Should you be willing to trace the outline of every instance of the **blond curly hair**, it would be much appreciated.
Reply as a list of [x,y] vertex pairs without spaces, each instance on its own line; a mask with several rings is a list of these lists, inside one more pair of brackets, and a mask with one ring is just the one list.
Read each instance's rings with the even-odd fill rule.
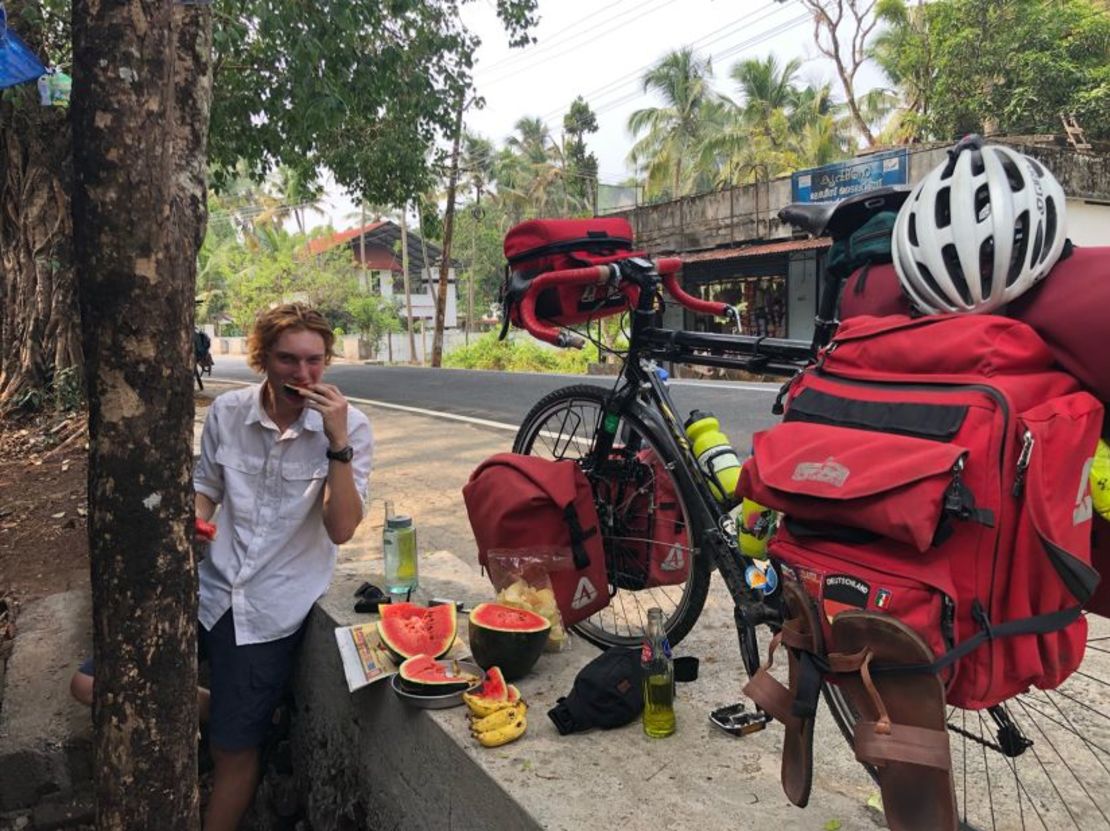
[[271,308],[259,314],[247,341],[248,355],[248,365],[259,372],[264,371],[267,354],[282,334],[288,331],[308,331],[317,333],[323,338],[325,349],[325,364],[330,363],[335,354],[334,347],[335,336],[329,324],[321,313],[302,303],[288,303]]

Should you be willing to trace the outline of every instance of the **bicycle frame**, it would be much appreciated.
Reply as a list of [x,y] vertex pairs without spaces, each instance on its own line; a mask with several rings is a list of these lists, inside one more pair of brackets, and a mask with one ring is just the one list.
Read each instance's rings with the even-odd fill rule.
[[727,510],[716,501],[696,461],[668,388],[656,370],[658,361],[672,361],[695,365],[735,368],[791,376],[802,369],[815,355],[814,344],[789,340],[665,330],[654,328],[657,300],[661,299],[661,278],[649,261],[631,260],[621,264],[623,278],[640,286],[639,300],[633,310],[628,353],[614,389],[612,412],[605,412],[590,455],[595,459],[608,459],[616,437],[617,415],[632,411],[641,420],[657,428],[673,458],[685,460],[672,472],[700,497],[688,507],[697,526],[706,529],[701,543],[711,556],[733,600],[734,612],[742,658],[748,673],[753,674],[760,664],[755,631],[760,624],[779,625],[782,619],[777,590],[770,595],[749,585],[744,574],[753,561],[740,552],[735,522]]

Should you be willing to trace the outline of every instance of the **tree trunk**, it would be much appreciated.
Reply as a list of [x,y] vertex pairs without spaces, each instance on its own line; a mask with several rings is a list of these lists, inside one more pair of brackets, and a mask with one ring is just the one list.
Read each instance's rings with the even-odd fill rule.
[[439,278],[439,288],[435,301],[435,324],[433,342],[432,367],[440,367],[442,363],[443,344],[445,323],[445,314],[454,220],[456,190],[458,175],[463,113],[465,106],[465,95],[460,95],[456,116],[451,163],[446,199],[443,250]]
[[211,28],[209,7],[160,2],[73,0],[74,251],[80,291],[90,417],[89,528],[94,620],[97,827],[101,829],[195,829],[198,824],[195,741],[197,724],[195,640],[197,585],[193,556],[192,433],[194,409],[190,366],[196,253],[204,229],[206,197],[204,179],[211,85]]
[[[79,372],[82,365],[81,340],[73,266],[70,192],[72,175],[71,136],[67,111],[63,108],[39,106],[35,84],[24,84],[6,91],[0,99],[0,414],[21,403],[34,404],[37,397],[41,402],[51,381],[66,370]],[[9,3],[10,19],[18,19],[18,3]],[[36,39],[28,34],[29,46],[36,48]]]

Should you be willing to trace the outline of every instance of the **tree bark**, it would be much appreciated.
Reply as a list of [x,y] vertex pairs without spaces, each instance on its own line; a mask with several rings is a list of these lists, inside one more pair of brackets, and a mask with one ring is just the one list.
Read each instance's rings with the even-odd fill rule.
[[[0,414],[21,403],[34,405],[61,371],[81,371],[82,358],[73,261],[70,212],[71,164],[71,136],[66,109],[40,106],[34,83],[8,89],[0,100]],[[38,33],[23,31],[31,49],[39,49]],[[20,2],[8,2],[9,19],[19,19]]]
[[459,99],[454,132],[450,174],[447,188],[443,248],[439,279],[439,288],[435,301],[435,325],[432,352],[432,367],[440,367],[442,363],[446,303],[454,221],[455,201],[458,174],[463,114],[465,107],[465,93]]
[[195,829],[199,823],[196,783],[196,572],[193,560],[192,431],[194,411],[190,365],[196,253],[204,228],[206,195],[204,181],[211,80],[211,11],[205,6],[131,0],[73,0],[74,249],[80,294],[90,418],[89,533],[94,620],[97,827],[101,829]]

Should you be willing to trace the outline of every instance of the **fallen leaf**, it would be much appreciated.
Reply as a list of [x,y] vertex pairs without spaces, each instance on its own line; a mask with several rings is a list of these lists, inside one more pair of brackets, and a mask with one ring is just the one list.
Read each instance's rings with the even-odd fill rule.
[[823,827],[824,831],[839,831],[842,827],[842,822],[837,819],[830,819],[825,823]]
[[881,793],[875,792],[869,796],[866,803],[867,807],[871,808],[880,812],[883,812],[883,807]]
[[66,513],[65,511],[55,513],[50,516],[55,519],[60,519],[64,517],[65,517]]

